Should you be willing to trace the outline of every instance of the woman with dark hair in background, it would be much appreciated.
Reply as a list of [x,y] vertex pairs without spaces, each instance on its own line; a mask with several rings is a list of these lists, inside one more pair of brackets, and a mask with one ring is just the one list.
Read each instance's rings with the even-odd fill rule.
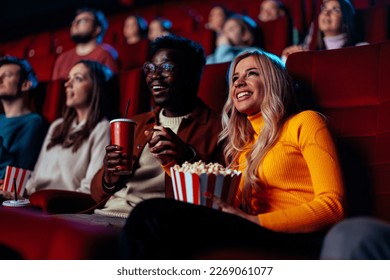
[[296,52],[308,50],[321,50],[342,48],[356,45],[356,40],[354,26],[354,18],[355,10],[352,4],[347,0],[324,0],[321,6],[321,10],[318,16],[318,29],[317,34],[313,33],[313,25],[303,44],[291,46],[287,48],[283,51],[282,56],[285,59],[291,54]]
[[140,16],[136,15],[129,15],[125,20],[123,28],[123,34],[125,38],[126,43],[129,44],[135,44],[139,42],[143,39],[147,37],[148,29],[148,24],[146,20]]
[[147,37],[148,31],[148,22],[142,17],[138,15],[130,15],[124,20],[123,31],[123,36],[120,41],[116,46],[118,50],[120,68],[122,71],[131,69],[142,66],[144,62],[147,58],[149,46],[149,41]]
[[63,113],[63,117],[54,121],[50,127],[34,170],[31,177],[26,186],[27,194],[46,189],[59,189],[79,192],[90,193],[90,182],[98,169],[102,167],[104,153],[101,152],[110,141],[109,123],[105,116],[104,106],[108,83],[113,73],[107,67],[95,61],[81,60],[70,70],[68,79],[65,84],[66,92],[66,105]]

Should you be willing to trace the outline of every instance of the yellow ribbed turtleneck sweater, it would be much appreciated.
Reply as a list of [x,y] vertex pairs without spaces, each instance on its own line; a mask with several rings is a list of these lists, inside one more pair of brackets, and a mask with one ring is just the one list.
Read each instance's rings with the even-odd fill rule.
[[[342,219],[344,215],[343,201],[344,197],[344,189],[340,167],[335,147],[330,133],[322,116],[313,111],[304,111],[288,119],[283,127],[278,141],[267,154],[263,161],[262,169],[259,168],[260,179],[263,183],[261,192],[253,191],[251,204],[254,211],[258,216],[259,222],[263,227],[276,231],[293,233],[300,232],[312,232],[326,228]],[[257,141],[260,132],[264,124],[261,113],[247,117],[255,131],[254,141]],[[244,171],[246,164],[245,152],[239,157],[240,170]]]

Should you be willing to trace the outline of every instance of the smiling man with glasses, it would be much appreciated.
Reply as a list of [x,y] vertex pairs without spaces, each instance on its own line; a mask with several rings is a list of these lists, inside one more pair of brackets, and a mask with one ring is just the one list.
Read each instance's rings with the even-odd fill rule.
[[[173,197],[173,190],[171,184],[171,180],[164,170],[175,164],[181,164],[186,161],[194,162],[200,160],[207,162],[218,162],[223,163],[222,148],[217,139],[218,135],[221,130],[221,122],[219,114],[213,112],[198,98],[197,94],[202,73],[205,63],[205,56],[203,48],[198,44],[186,38],[171,35],[157,38],[151,45],[151,60],[144,64],[144,70],[146,82],[154,100],[155,110],[131,117],[136,123],[133,159],[123,152],[121,147],[113,145],[106,146],[106,155],[103,163],[104,167],[94,176],[91,185],[91,193],[93,197],[100,206],[92,215],[78,214],[71,216],[77,219],[91,223],[96,223],[108,225],[123,226],[132,209],[141,201],[152,198]],[[129,160],[133,161],[133,167],[129,176],[120,175],[117,165],[125,165]]]

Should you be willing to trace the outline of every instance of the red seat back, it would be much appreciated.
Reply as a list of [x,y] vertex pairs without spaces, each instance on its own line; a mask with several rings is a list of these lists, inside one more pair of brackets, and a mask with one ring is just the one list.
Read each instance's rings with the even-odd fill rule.
[[221,112],[226,100],[228,94],[228,90],[226,77],[228,69],[230,63],[221,63],[219,64],[214,64],[206,65],[203,74],[198,92],[198,96],[212,109],[217,112]]
[[122,71],[119,75],[119,85],[120,89],[119,106],[120,115],[124,116],[128,100],[130,99],[131,103],[129,107],[127,117],[130,117],[136,114],[146,112],[150,110],[151,103],[150,98],[150,94],[146,87],[145,79],[141,68],[137,68],[127,71]]
[[49,81],[47,85],[45,100],[43,106],[42,110],[42,114],[48,122],[52,122],[61,116],[62,110],[66,100],[64,82],[65,84],[65,80],[55,80],[53,81]]
[[390,82],[388,78],[390,74],[390,41],[383,43],[326,51],[296,53],[287,59],[287,67],[291,75],[302,84],[304,90],[299,93],[304,101],[311,99],[320,111],[326,115],[330,126],[336,136],[345,177],[350,214],[373,214],[379,217],[390,221]]
[[135,44],[128,44],[124,42],[121,44],[117,44],[117,48],[119,56],[120,69],[123,71],[129,70],[138,67],[142,67],[145,62],[147,61],[148,57],[149,45],[149,41],[146,39],[144,39],[139,42]]
[[27,52],[27,56],[30,57],[35,57],[33,56],[41,57],[55,53],[54,50],[54,44],[53,33],[48,31],[44,32],[38,33],[32,36],[32,39],[28,47]]
[[52,75],[52,73],[57,56],[57,55],[52,53],[44,56],[33,56],[28,58],[28,60],[35,72],[39,81],[42,82],[46,82],[51,81]]
[[26,37],[16,40],[5,42],[7,43],[2,43],[2,49],[3,55],[7,55],[14,56],[20,58],[25,58],[28,47],[32,39],[32,36],[26,36]]
[[62,53],[74,47],[75,47],[75,43],[71,40],[70,34],[69,27],[65,27],[54,31],[53,36],[54,51],[57,55]]
[[390,5],[386,4],[379,4],[372,7],[366,8],[367,9],[356,10],[356,23],[358,31],[362,36],[362,40],[371,43],[375,43],[384,41],[389,39],[389,23],[388,16],[390,8]]
[[261,30],[263,47],[265,51],[270,52],[279,56],[281,55],[284,49],[292,44],[292,24],[289,17],[285,16],[273,21],[267,22],[258,22]]

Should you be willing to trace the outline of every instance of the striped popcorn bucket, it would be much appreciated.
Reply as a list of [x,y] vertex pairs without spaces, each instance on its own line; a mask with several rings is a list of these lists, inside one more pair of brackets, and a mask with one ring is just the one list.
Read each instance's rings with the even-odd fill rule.
[[15,184],[16,184],[17,190],[17,194],[21,196],[23,196],[26,184],[31,175],[31,171],[26,169],[19,168],[11,166],[7,166],[4,181],[4,189],[5,191],[14,193]]
[[218,209],[218,206],[213,203],[211,199],[207,199],[204,195],[206,191],[220,198],[228,204],[233,205],[241,177],[241,172],[236,172],[227,175],[223,174],[203,173],[200,174],[188,172],[176,171],[171,167],[171,177],[173,185],[174,195],[174,199],[181,201]]

